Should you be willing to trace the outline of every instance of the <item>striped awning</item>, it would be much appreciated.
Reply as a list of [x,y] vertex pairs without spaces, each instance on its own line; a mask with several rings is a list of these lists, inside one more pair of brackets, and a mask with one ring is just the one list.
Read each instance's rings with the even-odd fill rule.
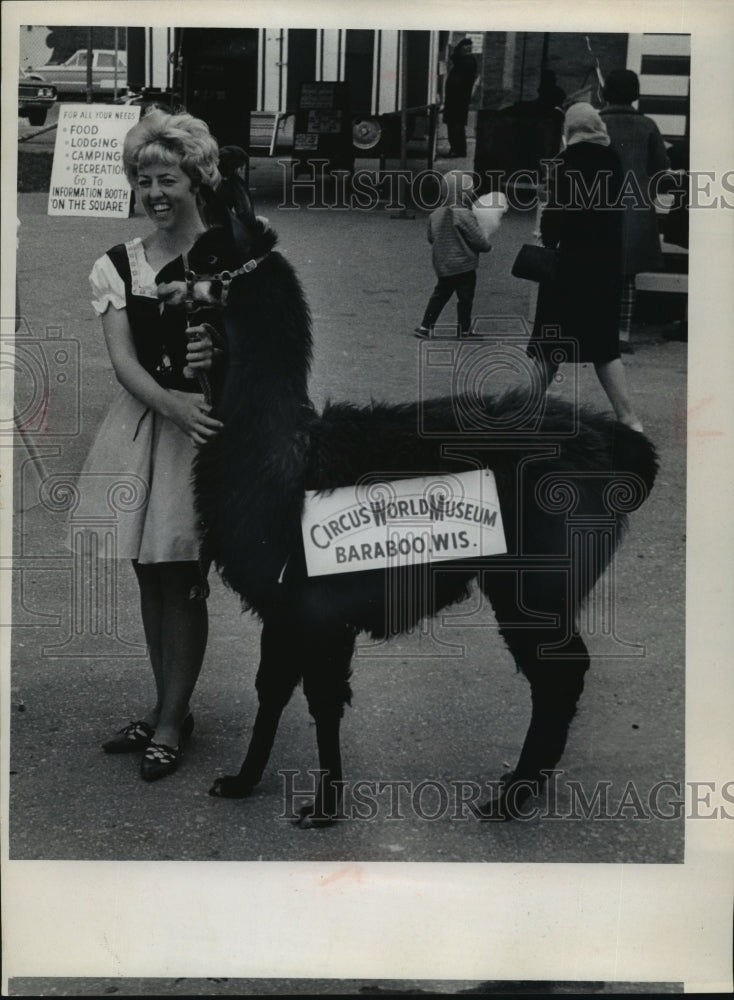
[[690,101],[690,34],[645,33],[629,36],[627,67],[638,74],[640,81],[639,110],[655,121],[665,139],[670,142],[687,137],[689,133]]

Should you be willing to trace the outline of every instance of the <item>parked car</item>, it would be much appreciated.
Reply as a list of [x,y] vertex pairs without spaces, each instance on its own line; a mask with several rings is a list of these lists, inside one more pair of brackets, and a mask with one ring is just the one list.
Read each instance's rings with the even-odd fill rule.
[[[119,91],[125,91],[127,84],[127,71],[126,52],[102,49],[92,49],[92,83],[93,95],[113,97],[115,82]],[[39,67],[34,71],[55,86],[60,96],[85,94],[87,87],[87,49],[79,49],[65,62],[57,64],[50,63]]]
[[39,126],[45,123],[47,112],[57,100],[57,92],[55,87],[47,83],[39,76],[22,72],[19,74],[18,93],[18,114],[22,117],[27,117],[30,125]]

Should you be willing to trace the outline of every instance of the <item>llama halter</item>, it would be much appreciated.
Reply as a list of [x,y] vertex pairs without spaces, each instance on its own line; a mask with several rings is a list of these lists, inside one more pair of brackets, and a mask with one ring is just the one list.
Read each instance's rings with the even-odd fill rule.
[[[235,270],[226,270],[213,274],[198,274],[189,267],[188,254],[183,252],[182,257],[186,289],[184,304],[186,315],[186,325],[187,331],[191,328],[193,316],[198,307],[195,298],[195,285],[199,282],[218,282],[221,286],[218,304],[219,308],[226,308],[230,285],[235,278],[255,270],[268,254],[249,260]],[[200,385],[205,401],[208,405],[212,405],[212,395],[211,384],[208,374],[202,371],[195,375]],[[209,329],[214,340],[216,332],[209,324],[205,324]],[[189,341],[196,338],[189,335]]]
[[250,259],[238,268],[232,271],[226,270],[213,274],[198,274],[189,268],[187,253],[182,254],[187,292],[186,297],[186,304],[187,310],[194,310],[194,287],[197,282],[219,282],[222,287],[219,303],[222,307],[226,306],[230,285],[235,278],[253,271],[265,260],[270,251],[258,258]]

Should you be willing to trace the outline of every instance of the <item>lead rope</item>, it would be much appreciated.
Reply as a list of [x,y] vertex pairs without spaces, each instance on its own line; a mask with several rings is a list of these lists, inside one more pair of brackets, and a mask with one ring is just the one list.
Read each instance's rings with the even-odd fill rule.
[[[198,339],[196,334],[191,333],[193,315],[196,310],[194,295],[194,288],[196,277],[195,273],[190,270],[188,263],[188,255],[183,252],[182,257],[185,274],[186,289],[185,304],[187,341],[190,343]],[[190,366],[186,366],[183,371],[185,378],[196,378],[199,384],[206,403],[210,406],[212,405],[212,395],[211,384],[208,374],[203,371],[194,371]]]

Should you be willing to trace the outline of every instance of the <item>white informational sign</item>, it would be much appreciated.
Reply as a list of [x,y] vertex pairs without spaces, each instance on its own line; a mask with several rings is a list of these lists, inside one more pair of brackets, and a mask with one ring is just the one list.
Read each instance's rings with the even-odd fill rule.
[[388,482],[378,482],[336,489],[330,495],[307,491],[302,523],[307,569],[310,576],[398,567],[416,564],[501,554],[507,551],[494,474],[489,470],[474,470],[458,474],[445,474]]
[[139,120],[141,107],[129,105],[75,104],[60,104],[49,195],[48,215],[59,215],[128,218],[131,190],[123,171],[122,150],[125,134]]
[[479,54],[483,52],[484,32],[467,32],[465,37],[469,37],[472,41],[473,54]]

